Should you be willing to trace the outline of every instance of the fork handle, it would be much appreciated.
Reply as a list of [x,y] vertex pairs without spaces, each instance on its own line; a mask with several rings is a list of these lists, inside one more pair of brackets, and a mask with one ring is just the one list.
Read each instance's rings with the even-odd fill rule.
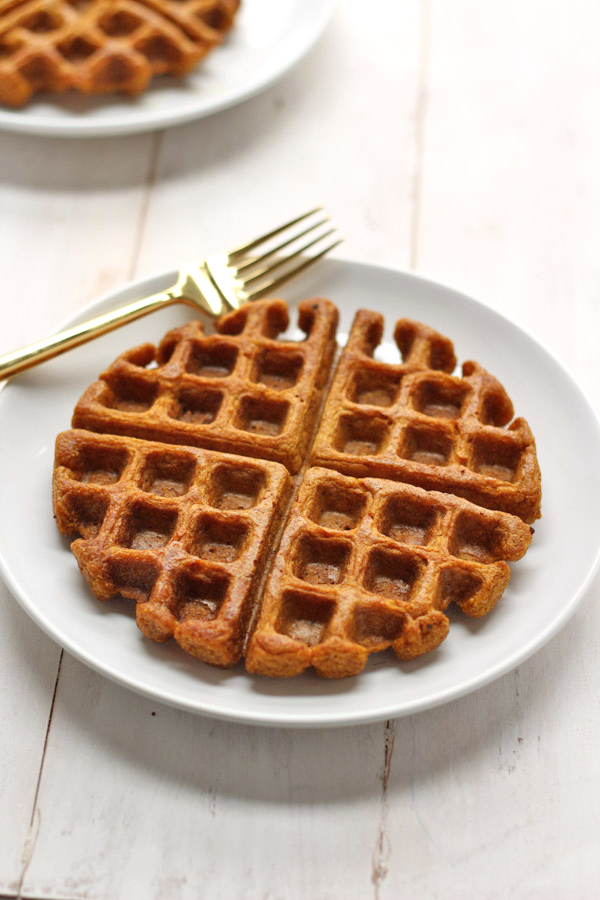
[[0,357],[0,381],[39,364],[66,351],[89,341],[156,310],[183,300],[180,294],[169,290],[141,299],[121,308],[100,316]]

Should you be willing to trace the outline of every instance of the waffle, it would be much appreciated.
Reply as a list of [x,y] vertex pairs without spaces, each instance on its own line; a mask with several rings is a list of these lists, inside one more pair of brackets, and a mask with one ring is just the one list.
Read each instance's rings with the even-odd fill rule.
[[457,363],[451,341],[426,326],[402,319],[394,334],[404,360],[395,366],[374,359],[384,323],[378,314],[359,311],[330,385],[338,312],[329,300],[315,299],[300,303],[298,323],[304,341],[287,340],[289,317],[283,300],[250,303],[216,322],[216,333],[207,336],[198,321],[170,331],[157,346],[145,343],[122,354],[85,392],[75,407],[72,429],[57,438],[53,496],[58,529],[75,539],[71,547],[94,594],[103,601],[117,594],[135,602],[140,630],[155,642],[174,638],[184,650],[212,665],[232,666],[244,655],[250,673],[291,677],[312,666],[320,676],[342,677],[359,673],[371,653],[391,647],[400,660],[412,660],[438,647],[449,631],[446,609],[453,600],[468,617],[488,614],[503,593],[510,576],[508,562],[520,559],[531,541],[530,522],[540,514],[540,480],[533,437],[524,419],[512,421],[513,405],[501,385],[475,362],[464,363],[461,377],[452,374]]
[[303,342],[276,340],[289,324],[286,303],[276,299],[246,305],[217,322],[217,334],[206,336],[200,323],[195,321],[168,333],[157,348],[147,343],[124,354],[85,392],[75,408],[73,427],[183,445],[188,445],[279,461],[292,472],[298,471],[306,455],[335,349],[336,309],[329,300],[310,300],[299,304],[299,327],[307,336]]
[[541,482],[534,438],[526,421],[520,417],[511,422],[514,408],[502,385],[475,362],[464,362],[461,377],[452,374],[457,363],[451,341],[424,325],[404,318],[396,324],[395,339],[402,356],[402,364],[392,365],[375,360],[374,352],[382,337],[383,316],[363,310],[357,313],[330,390],[322,422],[313,448],[312,465],[329,467],[350,475],[386,478],[455,494],[482,506],[510,512],[531,523],[540,516]]
[[189,73],[206,54],[218,44],[231,26],[240,0],[0,0],[0,102],[11,107],[23,106],[35,92],[61,93],[71,89],[86,94],[107,94],[118,92],[134,95],[144,91],[155,75],[169,74],[179,76]]
[[93,593],[102,601],[119,594],[136,602],[136,620],[142,632],[154,641],[163,642],[173,637],[185,651],[215,666],[231,666],[238,661],[269,548],[290,489],[290,477],[280,464],[188,448],[173,447],[158,443],[75,430],[57,436],[53,491],[55,516],[60,533],[80,536],[70,546]]
[[452,600],[469,616],[480,617],[489,612],[505,589],[511,574],[506,560],[517,560],[525,554],[531,540],[531,528],[511,514],[486,510],[455,496],[379,479],[347,477],[326,469],[314,468],[307,472],[289,518],[265,591],[260,618],[249,643],[245,664],[250,672],[273,676],[295,676],[312,665],[319,675],[330,677],[356,675],[364,666],[370,653],[391,647],[400,660],[411,660],[436,648],[447,635],[449,624],[444,612]]

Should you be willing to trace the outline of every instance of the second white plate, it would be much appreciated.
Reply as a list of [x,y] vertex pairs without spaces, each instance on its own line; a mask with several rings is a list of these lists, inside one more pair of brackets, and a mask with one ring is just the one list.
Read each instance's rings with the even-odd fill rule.
[[187,79],[156,78],[148,90],[135,99],[116,95],[95,99],[72,95],[34,97],[25,108],[17,110],[0,109],[0,128],[11,131],[41,135],[81,137],[121,135],[169,127],[211,114],[245,100],[267,87],[299,61],[320,36],[332,12],[334,0],[243,0],[235,24],[223,43],[206,57]]
[[[121,351],[146,340],[158,341],[165,331],[191,317],[186,308],[171,308],[130,325],[16,378],[0,394],[0,468],[5,474],[0,512],[0,572],[31,617],[62,646],[94,669],[136,691],[197,713],[253,724],[314,727],[362,723],[400,716],[450,701],[504,674],[543,645],[569,619],[599,564],[600,520],[595,511],[600,490],[600,427],[596,415],[578,387],[557,360],[517,326],[473,300],[447,288],[404,273],[363,264],[326,260],[292,285],[285,296],[292,307],[304,296],[329,296],[341,309],[341,331],[347,333],[356,309],[369,306],[384,313],[387,321],[386,341],[379,354],[394,360],[398,354],[390,339],[394,322],[403,315],[429,323],[454,340],[459,360],[476,359],[503,382],[519,414],[527,418],[536,436],[543,479],[543,518],[535,526],[534,540],[525,558],[512,566],[512,580],[497,607],[483,620],[471,620],[452,610],[450,635],[438,650],[413,663],[401,664],[389,653],[375,655],[360,676],[333,682],[309,673],[287,681],[248,676],[241,665],[231,671],[215,670],[187,656],[174,644],[156,645],[144,638],[136,627],[133,603],[99,603],[91,594],[64,539],[59,536],[52,517],[51,486],[54,436],[69,426],[71,412],[80,394]],[[108,296],[83,312],[79,321],[170,285],[175,273],[166,273]],[[577,465],[573,465],[573,447],[577,447]]]

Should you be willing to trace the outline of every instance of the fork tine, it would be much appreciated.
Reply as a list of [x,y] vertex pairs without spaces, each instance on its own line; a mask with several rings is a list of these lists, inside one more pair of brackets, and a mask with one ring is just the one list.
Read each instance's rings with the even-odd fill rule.
[[[248,301],[254,301],[266,296],[302,272],[343,242],[344,238],[339,239],[322,250],[318,253],[305,260],[291,270],[288,270],[278,277],[264,284],[252,291],[245,292],[245,299]],[[317,242],[313,241],[303,250]],[[294,257],[289,257],[283,262],[285,262]]]
[[[281,243],[257,257],[251,257],[248,261],[236,266],[236,272],[238,275],[248,269],[254,267],[276,253],[323,225],[330,221],[330,217],[326,216],[314,224],[295,234]],[[332,232],[327,232],[322,235],[323,237]],[[262,271],[268,271],[268,266],[267,269]]]
[[272,272],[281,267],[302,254],[325,238],[336,232],[336,228],[331,228],[307,243],[292,253],[280,259],[277,259],[268,265],[250,275],[249,277],[240,279],[244,288],[257,282],[263,279]]
[[255,239],[232,250],[228,251],[228,255],[230,259],[241,254],[246,253],[266,241],[280,234],[287,229],[311,216],[318,212],[322,211],[323,206],[318,206],[313,209],[295,218],[273,230]]

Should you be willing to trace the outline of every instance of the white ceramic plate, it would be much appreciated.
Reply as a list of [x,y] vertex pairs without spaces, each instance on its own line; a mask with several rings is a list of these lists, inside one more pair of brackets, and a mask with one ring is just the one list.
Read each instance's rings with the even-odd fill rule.
[[[248,676],[241,665],[231,672],[213,669],[189,657],[174,644],[157,645],[144,638],[136,627],[132,603],[101,603],[92,596],[65,541],[57,534],[52,517],[50,488],[55,434],[69,426],[71,412],[81,392],[120,351],[146,340],[157,341],[167,329],[191,317],[186,307],[171,308],[128,326],[14,379],[0,394],[0,470],[5,473],[0,520],[0,571],[19,601],[36,622],[63,647],[96,670],[137,691],[194,712],[247,723],[288,726],[327,726],[361,723],[404,715],[449,701],[475,689],[505,673],[543,645],[569,619],[592,577],[599,559],[600,523],[595,504],[600,492],[600,425],[590,405],[562,366],[531,337],[484,305],[444,287],[395,270],[328,259],[291,285],[285,297],[292,306],[305,296],[330,296],[341,309],[341,331],[347,333],[355,310],[362,306],[383,311],[388,322],[381,358],[395,359],[397,351],[390,341],[393,322],[402,315],[426,321],[454,339],[459,360],[478,359],[505,384],[518,414],[527,417],[536,436],[543,479],[543,519],[536,524],[533,542],[525,558],[512,566],[512,580],[497,607],[483,620],[472,620],[452,611],[450,635],[438,650],[413,663],[399,664],[391,653],[375,654],[361,675],[339,681],[323,680],[311,672],[287,681]],[[173,282],[174,273],[167,273],[110,295],[86,310],[79,320],[161,289]],[[577,447],[577,465],[573,466],[573,447]]]
[[15,111],[0,108],[0,128],[29,134],[77,137],[120,135],[168,127],[211,114],[251,97],[272,83],[300,60],[320,36],[332,12],[334,0],[243,0],[235,24],[222,45],[209,54],[196,71],[185,79],[156,78],[148,91],[136,98],[117,96],[102,98],[86,98],[74,95],[34,97],[25,108]]

